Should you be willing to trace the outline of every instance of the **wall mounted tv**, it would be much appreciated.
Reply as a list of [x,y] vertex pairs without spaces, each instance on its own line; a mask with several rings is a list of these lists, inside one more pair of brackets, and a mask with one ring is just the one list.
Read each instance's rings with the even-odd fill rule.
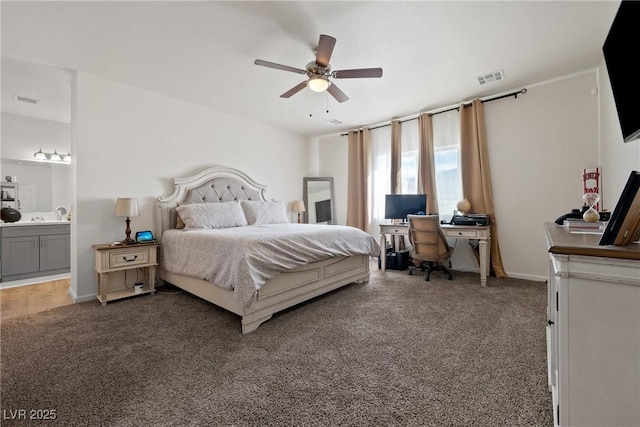
[[638,68],[636,64],[638,53],[638,36],[640,29],[640,2],[623,0],[620,5],[603,46],[603,52],[624,141],[628,142],[640,139],[640,117],[637,104],[640,99],[640,79],[638,79]]
[[640,239],[640,172],[636,171],[632,171],[613,212],[612,213],[599,242],[599,245],[608,245],[625,246],[636,240]]
[[426,214],[426,208],[427,194],[387,194],[385,197],[385,219],[399,220],[406,221],[407,215],[412,214]]

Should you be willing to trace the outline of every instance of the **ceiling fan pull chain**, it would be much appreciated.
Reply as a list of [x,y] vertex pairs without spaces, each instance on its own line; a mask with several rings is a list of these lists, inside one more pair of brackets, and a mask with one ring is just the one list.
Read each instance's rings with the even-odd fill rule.
[[326,112],[328,115],[329,111],[328,101],[329,97],[328,99],[328,94],[325,90],[326,107]]
[[312,117],[312,113],[311,96],[311,92],[312,91],[308,90],[308,97],[309,113],[309,117]]

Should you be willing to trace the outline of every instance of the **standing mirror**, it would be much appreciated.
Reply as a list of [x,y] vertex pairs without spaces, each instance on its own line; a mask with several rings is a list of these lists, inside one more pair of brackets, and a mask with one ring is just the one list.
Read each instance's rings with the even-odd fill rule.
[[333,181],[333,177],[303,177],[303,197],[306,209],[304,216],[304,222],[312,224],[335,224],[335,207]]

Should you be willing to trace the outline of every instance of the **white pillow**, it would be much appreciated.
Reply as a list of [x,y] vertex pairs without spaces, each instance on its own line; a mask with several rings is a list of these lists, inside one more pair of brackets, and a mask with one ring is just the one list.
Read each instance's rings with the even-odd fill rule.
[[192,229],[200,229],[207,228],[211,229],[235,227],[248,225],[244,212],[238,201],[231,202],[209,203],[196,203],[177,206],[176,210],[180,216],[185,225],[185,230]]
[[242,200],[241,205],[243,209],[249,225],[268,224],[288,223],[289,221],[286,210],[286,205],[284,202],[264,201],[254,201]]

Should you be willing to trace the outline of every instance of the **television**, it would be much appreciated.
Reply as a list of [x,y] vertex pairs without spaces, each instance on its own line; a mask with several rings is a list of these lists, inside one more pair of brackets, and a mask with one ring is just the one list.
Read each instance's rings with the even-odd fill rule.
[[636,240],[640,239],[640,172],[636,171],[632,171],[613,212],[612,213],[599,242],[599,245],[608,245],[625,246]]
[[316,220],[317,223],[327,222],[331,222],[331,199],[327,199],[321,201],[315,202]]
[[406,222],[408,214],[426,214],[426,208],[427,194],[387,194],[385,197],[385,219],[400,220]]
[[638,68],[636,64],[638,53],[638,36],[640,28],[640,2],[623,0],[619,7],[606,39],[602,48],[624,141],[628,142],[640,139],[640,116],[637,105],[640,98],[640,79],[638,79]]

